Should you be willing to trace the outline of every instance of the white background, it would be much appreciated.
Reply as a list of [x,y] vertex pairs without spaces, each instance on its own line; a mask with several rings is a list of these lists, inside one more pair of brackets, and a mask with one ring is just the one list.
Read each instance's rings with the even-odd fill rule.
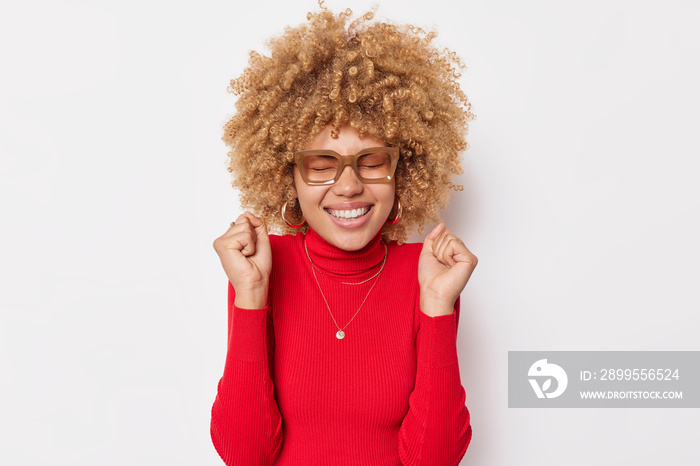
[[[0,462],[4,465],[221,465],[209,438],[209,415],[226,350],[226,278],[211,244],[239,213],[237,194],[230,187],[221,127],[233,109],[234,97],[225,91],[229,80],[243,71],[249,49],[263,50],[264,39],[304,20],[307,11],[318,8],[312,0],[290,2],[176,1],[63,1],[4,2],[0,19],[0,197],[1,201]],[[479,118],[470,126],[470,149],[464,154],[464,192],[455,194],[444,218],[481,260],[464,294],[458,344],[474,435],[463,465],[645,465],[698,463],[698,409],[508,409],[507,404],[507,351],[512,350],[698,350],[700,208],[698,130],[700,123],[698,3],[690,1],[589,0],[491,1],[380,1],[379,16],[438,30],[438,43],[456,51],[468,66],[461,81]],[[360,14],[372,3],[327,1],[336,12],[349,5]]]

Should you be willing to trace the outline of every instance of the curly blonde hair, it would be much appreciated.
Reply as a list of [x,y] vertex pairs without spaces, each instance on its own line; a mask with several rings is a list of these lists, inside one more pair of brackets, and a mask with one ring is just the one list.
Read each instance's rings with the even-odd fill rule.
[[287,27],[282,34],[267,41],[271,53],[268,57],[251,50],[248,68],[238,78],[231,80],[228,91],[237,95],[236,112],[224,126],[223,140],[229,147],[228,171],[234,175],[232,184],[241,193],[241,204],[264,218],[269,226],[283,233],[294,232],[282,221],[280,207],[288,201],[287,217],[293,219],[301,218],[294,182],[294,152],[301,149],[330,123],[335,138],[341,125],[350,124],[361,136],[370,135],[400,149],[400,157],[395,175],[397,196],[403,207],[402,219],[396,224],[383,226],[384,239],[404,242],[411,231],[422,232],[427,221],[439,221],[439,209],[445,208],[450,191],[463,189],[451,182],[452,175],[462,173],[459,153],[467,148],[468,121],[474,119],[470,103],[458,83],[458,69],[464,66],[457,55],[447,49],[440,51],[431,43],[437,34],[409,25],[397,25],[373,20],[373,11],[351,21],[351,9],[335,15],[320,3],[322,11],[307,14],[307,22],[293,28]]

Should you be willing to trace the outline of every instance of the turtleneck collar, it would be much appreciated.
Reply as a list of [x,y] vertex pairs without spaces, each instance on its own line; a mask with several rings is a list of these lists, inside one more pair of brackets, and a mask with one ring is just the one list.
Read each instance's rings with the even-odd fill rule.
[[381,241],[381,230],[372,238],[366,246],[356,251],[345,251],[329,243],[313,230],[309,229],[304,238],[306,242],[308,253],[315,266],[326,274],[341,277],[351,276],[361,279],[366,274],[370,276],[377,271],[385,256],[385,248]]

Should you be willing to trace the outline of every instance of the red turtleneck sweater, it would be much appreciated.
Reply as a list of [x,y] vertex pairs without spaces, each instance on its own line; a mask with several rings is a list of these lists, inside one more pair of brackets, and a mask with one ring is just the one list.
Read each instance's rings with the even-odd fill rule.
[[[378,273],[386,252],[379,233],[363,250],[350,252],[339,250],[311,230],[306,236],[307,250],[316,268],[317,284],[304,249],[304,236],[270,236],[273,265],[269,283],[268,304],[264,309],[241,309],[234,306],[234,290],[229,281],[229,318],[227,358],[212,411],[211,436],[218,453],[227,465],[458,465],[470,442],[472,431],[459,371],[456,347],[459,298],[453,314],[431,318],[419,309],[418,258],[422,245],[388,243],[386,263],[379,277],[353,286],[341,282],[362,282]],[[319,290],[320,285],[337,323],[347,333],[343,340],[336,338],[337,328]],[[351,322],[353,316],[367,295],[366,302]],[[376,286],[367,294],[376,279]]]

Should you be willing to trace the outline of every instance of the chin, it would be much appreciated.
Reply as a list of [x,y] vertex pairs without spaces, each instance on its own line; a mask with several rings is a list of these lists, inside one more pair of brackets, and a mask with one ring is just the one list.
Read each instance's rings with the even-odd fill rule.
[[341,249],[347,251],[355,251],[363,248],[371,241],[379,230],[378,228],[377,230],[372,232],[368,231],[346,232],[344,234],[334,235],[332,244]]
[[337,248],[347,251],[356,251],[362,249],[369,241],[365,242],[359,241],[343,241],[335,244]]

